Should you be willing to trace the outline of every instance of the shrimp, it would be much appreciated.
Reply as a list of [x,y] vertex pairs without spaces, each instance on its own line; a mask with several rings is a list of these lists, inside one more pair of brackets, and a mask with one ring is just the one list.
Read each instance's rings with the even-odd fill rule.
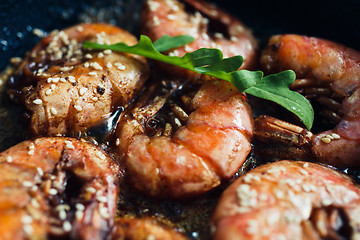
[[85,131],[92,124],[113,111],[116,106],[125,106],[137,93],[149,75],[149,69],[145,58],[128,54],[115,53],[107,50],[101,52],[83,49],[81,44],[85,41],[94,41],[101,43],[110,44],[120,42],[124,42],[131,45],[136,44],[137,39],[129,33],[112,25],[99,23],[81,24],[60,31],[56,31],[41,40],[24,60],[9,87],[13,89],[9,91],[11,96],[20,95],[20,99],[25,105],[31,116],[31,121],[30,125],[32,134],[36,136],[53,136],[58,135],[77,136],[80,131]]
[[1,240],[62,238],[71,239],[104,239],[110,234],[116,212],[120,171],[119,166],[104,152],[100,149],[87,142],[69,138],[57,137],[49,137],[45,138],[39,138],[33,141],[24,141],[0,153],[0,224]]
[[181,198],[188,197],[203,193],[219,185],[221,180],[230,178],[244,162],[251,148],[250,143],[252,137],[253,125],[252,113],[244,94],[237,91],[235,87],[226,81],[210,81],[201,85],[199,90],[195,90],[195,85],[190,83],[178,84],[168,81],[162,81],[162,83],[151,85],[138,101],[119,123],[116,133],[117,153],[127,170],[128,176],[134,187],[148,195],[160,197]]
[[[360,110],[360,53],[342,45],[325,40],[316,38],[296,35],[278,35],[271,38],[268,46],[261,58],[261,64],[267,72],[274,72],[287,69],[295,70],[298,78],[291,87],[301,93],[324,109],[318,113],[330,123],[337,126],[334,129],[315,134],[296,126],[268,117],[261,117],[255,121],[255,138],[261,142],[275,141],[276,137],[279,143],[285,142],[293,147],[294,151],[289,152],[279,147],[271,148],[268,154],[280,154],[280,158],[289,157],[311,158],[317,161],[339,167],[349,167],[360,166],[358,159],[360,152]],[[300,156],[296,153],[301,151]],[[281,154],[289,154],[286,156]]]
[[215,210],[212,219],[212,224],[214,232],[214,239],[289,239],[293,240],[302,239],[360,239],[360,222],[359,218],[360,208],[360,189],[354,185],[349,177],[334,170],[318,164],[299,161],[280,161],[260,166],[243,175],[229,186],[223,193]]
[[[186,52],[190,52],[202,48],[217,48],[221,50],[226,58],[236,55],[240,55],[244,57],[244,62],[240,69],[252,69],[256,67],[257,63],[257,42],[250,30],[245,27],[240,21],[209,3],[203,1],[191,0],[180,1],[174,0],[148,0],[144,3],[141,18],[142,33],[148,36],[154,41],[166,34],[171,36],[182,35],[189,35],[195,38],[196,40],[182,47],[171,50],[168,54],[175,56],[183,56]],[[197,79],[200,75],[189,71],[175,67],[159,64],[163,71],[174,73],[187,78],[193,78]],[[188,9],[193,9],[193,12],[187,12]]]
[[179,232],[165,225],[158,222],[153,219],[148,217],[138,218],[119,217],[115,219],[115,225],[112,236],[112,240],[150,240],[148,239],[157,240],[186,240],[187,238]]

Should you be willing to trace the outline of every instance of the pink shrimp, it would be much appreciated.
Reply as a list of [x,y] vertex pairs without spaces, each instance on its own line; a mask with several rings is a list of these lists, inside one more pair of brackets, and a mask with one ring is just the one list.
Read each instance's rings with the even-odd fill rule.
[[113,230],[112,236],[112,240],[150,240],[148,239],[157,240],[186,240],[187,238],[182,234],[169,226],[162,224],[154,219],[147,217],[140,218],[118,217],[115,221],[115,226]]
[[283,160],[261,166],[252,170],[239,178],[223,192],[215,211],[212,220],[215,240],[220,239],[224,240],[231,239],[285,239],[293,240],[318,239],[358,239],[360,235],[360,189],[354,185],[349,177],[329,168],[313,163]]
[[[360,53],[345,46],[321,39],[296,35],[278,35],[271,38],[268,46],[261,58],[261,65],[269,72],[276,72],[281,70],[290,69],[295,71],[299,79],[295,81],[292,87],[313,101],[318,103],[323,109],[319,114],[325,116],[325,119],[337,125],[334,129],[322,132],[315,135],[299,127],[268,117],[261,117],[256,120],[256,127],[255,138],[269,146],[270,151],[266,154],[280,154],[279,158],[312,158],[320,162],[340,167],[360,166],[358,159],[360,152],[360,110]],[[290,152],[281,147],[281,142],[288,142],[295,151]],[[270,147],[269,141],[278,141],[279,146]],[[299,149],[301,157],[296,153]]]
[[50,138],[39,138],[33,141],[25,141],[1,153],[0,154],[0,225],[1,239],[6,240],[62,238],[71,239],[104,239],[110,234],[117,208],[118,186],[120,170],[111,158],[100,149],[87,142],[69,138],[54,137]]
[[[223,53],[225,57],[230,57],[236,55],[240,55],[244,57],[244,62],[241,69],[251,69],[257,66],[257,42],[250,31],[239,21],[234,17],[222,11],[213,5],[204,1],[187,0],[183,1],[171,0],[147,0],[143,6],[141,19],[142,33],[148,36],[154,41],[166,34],[171,36],[182,35],[188,35],[193,36],[196,40],[187,45],[168,52],[169,55],[175,55],[182,56],[187,52],[196,50],[200,48],[219,48]],[[161,69],[164,71],[181,75],[187,77],[198,77],[198,74],[182,69],[166,65]],[[187,5],[194,9],[194,13],[188,12],[184,8]]]
[[149,71],[145,58],[128,54],[114,53],[109,50],[103,52],[84,50],[81,45],[85,41],[94,41],[108,44],[122,42],[132,45],[136,44],[137,39],[129,33],[112,25],[99,23],[81,24],[60,31],[55,31],[41,41],[24,60],[19,69],[17,79],[10,86],[10,95],[18,94],[28,110],[30,111],[31,121],[30,125],[33,135],[51,136],[58,135],[77,136],[79,131],[85,131],[92,124],[113,111],[115,107],[124,106],[135,96],[148,77]]
[[222,179],[229,179],[244,162],[251,148],[250,143],[252,136],[253,123],[251,111],[246,101],[244,94],[240,93],[230,83],[223,81],[206,82],[198,91],[194,90],[194,85],[186,83],[182,85],[169,82],[163,82],[164,86],[152,85],[135,106],[127,113],[118,126],[117,133],[117,151],[125,165],[131,182],[138,189],[152,196],[178,198],[188,197],[203,193],[219,185]]

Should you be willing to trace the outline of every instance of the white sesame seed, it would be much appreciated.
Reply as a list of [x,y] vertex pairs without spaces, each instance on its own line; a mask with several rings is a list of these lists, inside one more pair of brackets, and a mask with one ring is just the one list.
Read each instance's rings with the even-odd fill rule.
[[111,54],[112,52],[112,50],[108,49],[107,49],[102,52],[105,54]]
[[51,84],[50,89],[53,90],[54,90],[56,86],[54,85],[56,84]]
[[107,68],[111,68],[112,66],[112,65],[109,61],[106,65]]
[[40,176],[43,176],[44,175],[43,170],[39,167],[37,167],[37,171]]
[[32,102],[37,105],[38,105],[42,104],[42,100],[40,99],[36,99]]
[[326,137],[332,140],[335,138],[333,136],[328,134],[327,136],[326,134]]
[[322,201],[322,205],[327,206],[329,206],[334,202],[330,199],[323,199]]
[[51,180],[55,180],[57,178],[53,175],[51,175],[50,178]]
[[60,204],[56,206],[55,210],[58,211],[64,210],[69,211],[70,210],[70,206],[66,204]]
[[23,181],[22,185],[25,187],[32,187],[33,185],[33,183],[29,181]]
[[103,69],[100,65],[100,64],[96,62],[93,62],[89,65],[91,66],[96,70],[103,70]]
[[75,83],[76,80],[74,76],[69,76],[67,77],[69,81],[69,82],[74,83]]
[[85,58],[90,59],[92,59],[92,55],[88,53],[85,55]]
[[28,155],[33,155],[34,154],[34,150],[29,150],[28,153]]
[[53,107],[52,108],[51,106],[50,111],[53,115],[56,115],[57,114],[57,110]]
[[100,202],[106,203],[107,202],[107,198],[104,196],[97,196],[96,199]]
[[81,32],[83,31],[83,27],[82,26],[78,26],[77,29],[80,33]]
[[66,82],[66,79],[64,78],[60,78],[60,80],[58,81],[62,82]]
[[88,187],[87,189],[86,187],[86,191],[90,192],[91,193],[95,193],[96,191],[96,189],[92,187]]
[[119,146],[120,144],[120,139],[118,137],[116,140],[116,146]]
[[32,223],[33,219],[32,217],[28,215],[25,215],[21,217],[21,222],[24,224],[28,224]]
[[97,151],[96,154],[101,160],[105,160],[106,156],[102,153],[99,151]]
[[78,112],[79,110],[79,112],[83,110],[81,106],[79,105],[74,105],[74,107]]
[[89,62],[85,62],[84,65],[84,67],[88,68],[90,66]]
[[203,31],[202,36],[204,40],[208,40],[209,38],[208,34],[204,32]]
[[59,216],[60,220],[65,220],[67,216],[67,215],[66,211],[62,209],[62,210],[59,211]]
[[69,71],[73,69],[72,65],[71,67],[64,67],[60,68],[60,71],[65,71],[63,72],[68,71]]
[[98,74],[95,72],[89,72],[88,74],[92,76],[96,76]]
[[308,164],[307,162],[303,164],[304,169],[305,168],[309,166],[309,162]]
[[7,156],[6,159],[6,161],[10,163],[11,161],[12,163],[12,159],[13,160],[11,156]]
[[231,36],[230,39],[232,41],[237,41],[239,39],[237,37]]
[[56,195],[58,193],[56,189],[52,188],[49,190],[49,194],[52,195]]
[[35,208],[39,208],[40,206],[40,205],[36,199],[34,198],[32,198],[31,201],[31,205],[35,207]]
[[75,206],[77,210],[82,211],[86,208],[85,207],[83,204],[79,203],[78,202]]
[[320,139],[325,143],[328,144],[331,142],[331,139],[326,137],[324,137]]
[[161,5],[159,3],[151,0],[147,1],[147,3],[149,7],[150,11],[156,11],[156,9]]
[[33,229],[31,225],[24,225],[23,228],[24,232],[28,235],[31,235],[33,233]]
[[221,33],[217,32],[213,35],[217,38],[222,38],[225,36]]
[[305,169],[300,169],[300,171],[299,169],[300,173],[306,176],[310,175],[309,174]]
[[87,88],[83,87],[79,89],[79,95],[82,96],[84,95],[87,90]]
[[94,96],[96,97],[92,97],[93,102],[94,101],[98,101],[98,97]]
[[75,149],[75,148],[72,143],[68,143],[67,145],[66,143],[66,148],[71,150],[74,149]]
[[340,135],[336,134],[337,133],[332,133],[332,137],[337,140],[340,139]]
[[101,52],[99,53],[98,53],[97,57],[99,58],[103,58],[104,56],[105,55]]
[[46,90],[45,93],[46,95],[50,95],[52,91],[50,88]]
[[173,14],[169,14],[168,16],[167,14],[167,19],[173,21],[171,20],[176,20],[176,16]]
[[84,214],[84,212],[82,211],[76,211],[75,214],[76,219],[78,220],[82,219],[82,218]]
[[152,20],[153,24],[153,26],[159,26],[160,25],[160,21],[158,17],[156,16],[154,16]]
[[111,218],[110,217],[110,215],[107,208],[103,207],[101,208],[100,209],[100,215],[105,219]]
[[63,226],[64,231],[67,232],[71,231],[72,227],[71,223],[68,221],[64,221]]
[[58,77],[54,77],[56,78],[52,78],[52,82],[54,83],[56,83],[61,79]]
[[117,62],[118,63],[114,63],[114,64],[118,70],[125,70],[126,68],[126,66],[122,64]]

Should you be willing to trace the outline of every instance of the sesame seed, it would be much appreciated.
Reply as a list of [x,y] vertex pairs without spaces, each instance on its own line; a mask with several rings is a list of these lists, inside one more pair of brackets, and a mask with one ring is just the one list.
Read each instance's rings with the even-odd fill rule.
[[50,90],[54,90],[56,86],[54,85],[56,84],[51,84],[50,88],[52,89]]
[[309,174],[305,169],[300,169],[300,171],[299,169],[300,173],[306,176],[310,175]]
[[92,55],[88,53],[85,55],[85,58],[90,59],[92,59]]
[[34,143],[30,143],[29,147],[27,148],[30,150],[34,150],[35,148],[35,147]]
[[79,105],[74,105],[74,107],[78,112],[79,110],[79,112],[83,110],[81,106]]
[[90,192],[91,193],[95,193],[96,191],[96,189],[92,187],[88,187],[87,189],[86,187],[86,191]]
[[57,178],[53,175],[51,175],[50,178],[51,180],[55,180]]
[[78,202],[75,206],[77,210],[82,211],[86,208],[85,207],[83,204],[79,203]]
[[117,68],[119,70],[125,70],[126,68],[126,66],[118,62],[114,63],[114,64]]
[[29,181],[23,181],[22,185],[25,187],[32,187],[33,185],[33,183]]
[[84,212],[82,211],[76,211],[75,214],[76,219],[78,220],[82,219],[82,218],[84,214]]
[[305,168],[309,166],[309,162],[308,164],[307,162],[303,164],[304,169]]
[[105,55],[101,52],[99,53],[98,53],[97,57],[99,58],[103,58],[104,56]]
[[89,62],[85,62],[84,65],[84,67],[88,68],[90,66]]
[[156,9],[161,5],[159,3],[151,0],[147,1],[147,3],[149,7],[150,11],[156,11]]
[[102,52],[105,54],[111,54],[112,52],[112,50],[108,49],[107,49]]
[[64,221],[63,226],[64,231],[67,232],[71,231],[72,227],[71,223],[68,221]]
[[24,225],[23,228],[24,232],[28,235],[31,235],[33,233],[33,229],[31,225]]
[[239,39],[237,37],[231,36],[230,40],[233,41],[237,41]]
[[53,107],[52,108],[51,106],[50,111],[53,115],[56,115],[57,114],[57,110]]
[[110,215],[107,208],[103,207],[101,208],[100,209],[100,215],[105,219],[111,218],[110,217]]
[[109,61],[106,65],[107,68],[111,68],[112,66],[112,65]]
[[34,154],[34,150],[29,150],[28,153],[28,155],[33,155]]
[[105,160],[106,156],[102,153],[99,151],[97,151],[96,154],[101,160]]
[[327,206],[329,206],[334,202],[330,199],[323,199],[322,201],[322,205]]
[[49,190],[49,194],[52,195],[56,195],[58,193],[56,189],[52,188]]
[[60,220],[65,220],[67,216],[66,211],[62,209],[62,210],[59,211],[59,216]]
[[87,88],[83,87],[79,89],[79,95],[82,96],[84,95],[87,90]]
[[326,137],[324,137],[320,139],[325,143],[328,144],[331,142],[331,139]]
[[72,65],[71,67],[64,67],[60,68],[60,71],[65,71],[63,72],[69,71],[73,69]]
[[40,205],[36,199],[34,198],[32,198],[31,201],[32,206],[36,207],[34,208],[39,208],[40,206]]
[[93,102],[94,101],[98,101],[98,97],[94,96],[96,97],[92,97]]
[[37,171],[40,176],[43,176],[44,175],[43,170],[39,167],[37,167]]
[[60,78],[60,82],[66,82],[66,79],[64,78]]
[[118,137],[116,140],[116,146],[119,146],[120,144],[120,139]]
[[89,72],[88,74],[92,76],[96,76],[98,74],[95,72]]
[[36,192],[38,190],[38,186],[36,185],[35,185],[31,187],[31,191]]
[[50,88],[46,90],[45,93],[46,95],[50,95],[52,91]]
[[81,32],[83,31],[83,27],[82,26],[78,26],[77,29],[80,33]]
[[185,51],[189,52],[194,50],[188,45],[185,45]]
[[332,133],[332,135],[331,136],[335,139],[337,140],[340,139],[340,135],[336,134],[337,133]]
[[217,38],[222,38],[225,36],[221,33],[217,32],[213,35]]
[[332,140],[335,138],[333,136],[328,134],[327,136],[326,134],[326,137]]
[[32,223],[33,219],[32,217],[28,215],[25,215],[21,217],[21,222],[24,224],[28,224]]
[[91,64],[90,62],[90,66],[94,68],[96,70],[103,70],[103,69],[100,65],[100,64],[96,62],[92,62]]
[[158,17],[156,16],[154,16],[152,20],[153,22],[153,26],[159,26],[160,25],[160,21]]
[[170,20],[176,20],[176,16],[172,14],[168,14],[170,15],[167,15],[167,19]]
[[209,38],[208,34],[204,32],[203,31],[202,36],[204,39],[204,40],[208,40]]
[[107,198],[104,196],[97,196],[96,199],[100,202],[106,203],[107,202]]
[[70,206],[66,204],[60,204],[56,206],[55,210],[58,211],[64,210],[69,211],[70,210]]
[[7,156],[6,159],[6,161],[10,163],[11,161],[12,163],[12,159],[13,160],[11,156]]
[[56,83],[61,79],[58,77],[54,78],[52,78],[52,82]]
[[75,83],[76,80],[74,76],[69,76],[67,77],[69,81],[69,82],[74,83]]

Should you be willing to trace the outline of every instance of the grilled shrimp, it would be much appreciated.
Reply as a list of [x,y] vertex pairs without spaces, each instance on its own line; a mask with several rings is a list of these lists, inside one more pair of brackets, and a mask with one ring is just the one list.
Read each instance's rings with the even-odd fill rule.
[[115,219],[115,225],[112,236],[112,240],[150,240],[148,239],[155,240],[186,240],[187,238],[179,232],[173,229],[168,226],[161,224],[151,218],[133,218],[119,217]]
[[[268,117],[262,117],[256,120],[255,138],[266,142],[276,136],[279,142],[289,142],[295,150],[288,155],[279,157],[291,157],[312,158],[320,162],[340,167],[360,166],[359,156],[360,152],[360,104],[360,54],[354,50],[326,40],[310,37],[294,35],[279,35],[271,38],[268,46],[261,58],[261,65],[269,72],[276,72],[281,70],[290,69],[294,70],[298,78],[291,87],[311,100],[323,109],[318,113],[326,120],[336,126],[334,129],[325,131],[318,134],[313,134],[299,127]],[[290,152],[281,148],[274,153],[274,147],[269,154],[287,154]]]
[[214,232],[214,239],[287,239],[291,240],[320,239],[360,239],[360,222],[359,218],[360,208],[360,189],[353,184],[350,178],[334,170],[317,164],[298,161],[289,161],[283,160],[258,167],[242,176],[223,192],[215,211],[212,220]]
[[132,45],[137,42],[136,38],[126,31],[107,24],[93,23],[95,24],[82,24],[51,33],[48,37],[43,38],[40,42],[25,59],[18,70],[18,75],[9,86],[18,90],[10,90],[11,95],[20,95],[31,115],[31,128],[33,135],[52,136],[61,134],[75,137],[79,131],[84,131],[93,123],[112,112],[113,108],[119,106],[125,106],[135,95],[148,77],[148,66],[144,58],[127,54],[116,53],[106,50],[102,52],[82,49],[82,44],[85,40],[108,44],[123,42]]
[[62,238],[67,239],[104,239],[110,234],[117,207],[118,187],[119,175],[120,170],[117,164],[101,150],[89,143],[69,138],[56,137],[40,138],[33,141],[25,141],[1,153],[0,154],[0,224],[1,240]]
[[124,118],[119,122],[116,134],[117,151],[129,174],[130,181],[138,189],[152,196],[178,198],[188,197],[205,192],[219,185],[221,180],[230,178],[244,162],[251,148],[250,143],[252,137],[253,123],[251,110],[246,101],[245,95],[236,90],[230,83],[223,81],[213,81],[203,84],[198,91],[192,83],[178,84],[164,80],[159,87],[155,84],[150,86],[130,112],[126,113]]
[[[169,55],[178,56],[182,56],[187,52],[193,51],[202,48],[217,48],[221,50],[226,58],[236,55],[240,55],[244,57],[244,62],[241,69],[251,69],[255,67],[257,62],[257,42],[252,34],[240,21],[219,9],[213,5],[204,1],[192,0],[176,1],[178,0],[147,0],[143,6],[141,19],[142,33],[148,36],[154,41],[166,34],[171,36],[182,35],[188,35],[193,36],[196,40],[183,47],[178,48],[168,52]],[[166,65],[162,70],[172,73],[176,73],[181,76],[198,78],[198,74],[179,68]]]

